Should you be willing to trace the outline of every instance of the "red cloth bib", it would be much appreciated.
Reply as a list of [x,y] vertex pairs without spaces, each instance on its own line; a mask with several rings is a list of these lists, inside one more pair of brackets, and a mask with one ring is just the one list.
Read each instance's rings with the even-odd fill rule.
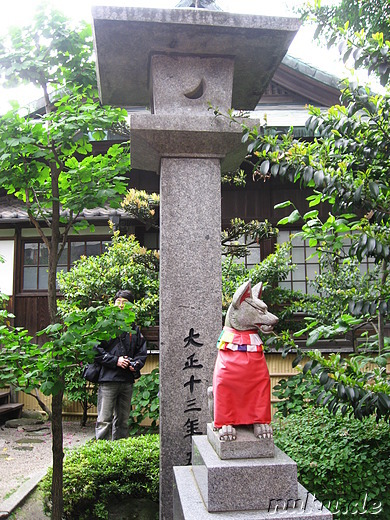
[[228,349],[226,350],[219,350],[214,370],[213,383],[214,405],[214,427],[219,428],[225,425],[269,424],[271,422],[270,377],[263,352],[235,351]]

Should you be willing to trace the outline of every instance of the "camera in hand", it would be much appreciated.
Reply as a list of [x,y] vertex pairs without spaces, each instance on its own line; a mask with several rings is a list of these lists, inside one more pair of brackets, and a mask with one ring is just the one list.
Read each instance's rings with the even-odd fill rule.
[[129,366],[136,370],[138,369],[138,361],[135,361],[131,359],[129,361]]

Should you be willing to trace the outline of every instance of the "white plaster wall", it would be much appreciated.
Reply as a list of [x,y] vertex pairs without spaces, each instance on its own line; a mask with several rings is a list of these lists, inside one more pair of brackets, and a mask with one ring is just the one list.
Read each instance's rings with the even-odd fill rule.
[[[73,229],[72,231],[71,229],[70,236],[89,236],[93,237],[95,235],[107,235],[111,233],[109,226],[95,226],[93,234],[89,229],[83,229],[76,233]],[[23,228],[21,234],[22,238],[34,238],[39,237],[38,231],[34,228]],[[51,236],[51,229],[44,229],[44,234],[47,236]]]
[[4,259],[4,263],[0,263],[0,291],[5,294],[9,296],[13,294],[14,265],[14,240],[0,240],[0,256]]

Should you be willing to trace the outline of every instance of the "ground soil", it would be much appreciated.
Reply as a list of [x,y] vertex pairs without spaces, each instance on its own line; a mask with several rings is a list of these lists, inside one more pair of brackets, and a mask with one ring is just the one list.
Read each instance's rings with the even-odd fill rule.
[[[50,422],[37,425],[26,425],[15,428],[8,428],[4,425],[0,426],[0,510],[2,502],[8,498],[33,474],[47,469],[52,463],[52,439]],[[91,423],[82,428],[78,422],[63,422],[64,452],[84,444],[88,440],[94,437],[94,424]],[[42,514],[41,502],[38,490],[27,499],[21,510],[11,517],[18,520],[39,520],[47,518]]]

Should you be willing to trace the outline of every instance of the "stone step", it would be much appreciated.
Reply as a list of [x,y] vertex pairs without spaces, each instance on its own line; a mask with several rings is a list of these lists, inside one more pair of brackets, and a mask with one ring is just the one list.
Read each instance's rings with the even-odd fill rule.
[[10,390],[6,390],[2,389],[1,391],[0,389],[0,400],[5,399],[9,400],[8,399],[10,395]]
[[292,459],[275,446],[275,457],[253,459],[237,459],[221,460],[210,444],[206,436],[193,436],[192,469],[201,494],[209,512],[228,511],[240,511],[262,509],[268,508],[270,501],[274,499],[283,500],[294,500],[298,498],[297,465]]
[[36,419],[32,418],[20,417],[21,418],[11,419],[7,421],[6,420],[5,427],[8,428],[20,428],[24,429],[27,426],[43,425],[44,423],[43,419]]
[[13,417],[20,417],[22,411],[23,405],[22,403],[8,403],[0,405],[0,415],[9,415]]
[[[298,495],[296,500],[279,501],[273,500],[265,509],[261,509],[245,511],[232,511],[210,512],[206,508],[195,479],[192,466],[176,466],[174,469],[173,520],[332,520],[332,514],[311,494],[302,486],[298,483]],[[237,482],[234,497],[238,497],[242,491],[242,486]]]

